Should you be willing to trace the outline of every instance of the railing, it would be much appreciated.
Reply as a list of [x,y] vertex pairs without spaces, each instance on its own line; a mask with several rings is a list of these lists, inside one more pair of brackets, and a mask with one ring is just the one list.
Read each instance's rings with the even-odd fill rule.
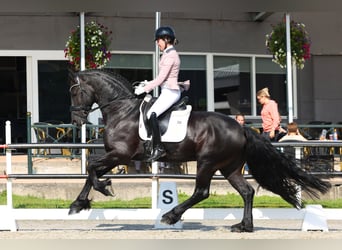
[[[6,164],[7,166],[5,175],[0,175],[0,179],[7,179],[7,189],[8,193],[7,202],[12,208],[12,184],[11,180],[14,178],[32,179],[37,178],[52,178],[56,179],[61,178],[63,179],[68,178],[86,178],[87,176],[84,168],[80,174],[76,175],[55,174],[51,175],[34,175],[30,170],[28,174],[13,174],[11,165],[12,159],[11,150],[18,149],[37,149],[46,148],[55,149],[59,148],[80,149],[84,150],[88,148],[102,148],[103,144],[72,143],[28,143],[12,144],[11,141],[10,124],[9,120],[6,124],[6,144],[0,146],[1,148],[6,149]],[[341,176],[342,174],[341,168],[337,169],[334,164],[334,159],[338,158],[340,163],[341,155],[342,141],[308,141],[306,142],[282,142],[274,143],[272,144],[280,150],[294,149],[293,157],[297,160],[301,161],[305,155],[304,148],[315,149],[323,148],[325,153],[329,155],[333,155],[333,168],[330,164],[328,168],[319,169],[319,171],[312,171],[313,174],[323,175],[327,177],[336,176]],[[182,179],[195,178],[195,174],[175,175],[169,175],[159,174],[155,167],[153,165],[151,174],[146,174],[108,175],[108,177],[117,178],[150,178],[152,181],[152,190],[153,196],[152,203],[152,207],[156,208],[156,199],[158,191],[158,178],[178,178]],[[86,126],[84,124],[82,131],[83,138],[85,138],[84,134]],[[223,176],[218,175],[213,177],[216,179],[223,179]],[[323,156],[316,151],[315,156]],[[244,177],[247,178],[252,178],[251,174]]]
[[[72,124],[62,124],[64,123],[57,124],[53,124],[46,122],[38,122],[40,123],[35,123],[30,126],[34,131],[37,139],[37,143],[75,143],[83,141],[82,135],[80,127],[78,127]],[[103,125],[98,125],[86,124],[86,129],[85,140],[88,141],[102,136]],[[53,155],[55,156],[59,154],[63,155],[63,152],[55,153],[48,152],[44,152],[43,156]],[[38,152],[37,156],[41,155]],[[69,156],[65,154],[64,155]]]
[[[41,146],[33,148],[31,147],[22,148],[29,150],[34,149],[40,152],[32,155],[35,157],[56,157],[81,158],[81,174],[85,174],[86,154],[87,147],[84,147],[84,143],[86,143],[93,139],[101,137],[103,126],[92,125],[88,124],[81,129],[71,124],[62,124],[38,123],[31,126],[39,137],[38,131],[44,134],[45,140],[38,140],[37,144],[41,144]],[[310,140],[306,142],[294,142],[288,143],[284,142],[272,144],[281,150],[290,151],[292,147],[292,154],[297,155],[296,157],[302,167],[309,171],[322,174],[337,175],[341,174],[341,157],[342,141],[327,141]],[[336,124],[316,125],[309,124],[300,126],[301,129],[313,128],[316,129],[334,129],[332,128],[342,129],[342,124]],[[28,173],[32,175],[32,159],[28,158]],[[103,144],[99,144],[88,147],[91,148],[103,148]],[[254,124],[247,125],[255,127],[262,124]],[[21,144],[26,146],[29,144]],[[246,175],[247,178],[251,175]],[[294,152],[296,148],[297,153]],[[81,142],[83,144],[77,144]]]
[[297,142],[281,142],[271,143],[277,148],[285,153],[289,156],[297,160],[298,166],[313,174],[328,175],[326,176],[342,175],[342,168],[341,170],[342,159],[341,155],[342,151],[342,141],[333,141],[325,140],[327,141],[311,140],[313,141]]
[[[328,139],[328,134],[333,133],[334,128],[335,130],[336,128],[340,139],[342,139],[342,124],[336,124],[327,122],[323,122],[320,124],[298,124],[298,127],[300,131],[303,135],[305,137],[309,140],[312,140],[319,139],[321,133],[323,129],[327,129],[327,137]],[[262,124],[260,123],[249,123],[245,126],[256,128],[261,130],[262,128]],[[286,129],[286,123],[282,123],[281,126]]]

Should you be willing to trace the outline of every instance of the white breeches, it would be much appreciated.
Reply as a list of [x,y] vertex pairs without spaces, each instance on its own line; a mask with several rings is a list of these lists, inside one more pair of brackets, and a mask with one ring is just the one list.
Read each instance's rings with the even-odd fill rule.
[[180,99],[181,95],[181,91],[176,89],[170,89],[163,87],[161,89],[161,93],[155,102],[150,109],[147,114],[147,118],[149,119],[152,113],[155,112],[157,116],[157,117],[167,110],[169,108],[176,102]]

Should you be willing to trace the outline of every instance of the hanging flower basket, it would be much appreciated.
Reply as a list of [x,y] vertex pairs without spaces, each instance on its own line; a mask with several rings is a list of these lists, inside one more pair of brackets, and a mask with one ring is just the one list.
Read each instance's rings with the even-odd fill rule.
[[[111,42],[110,36],[112,33],[108,28],[98,23],[93,21],[85,24],[85,67],[88,69],[102,68],[108,63],[111,57],[110,51],[108,49]],[[66,47],[64,50],[65,56],[73,66],[75,70],[80,70],[80,26],[77,26],[76,30],[72,31],[66,43]]]
[[[310,58],[310,48],[311,42],[308,34],[306,30],[304,24],[291,21],[290,24],[290,30],[291,52],[292,60],[299,69],[303,69],[305,61]],[[286,28],[285,21],[283,21],[274,26],[272,25],[273,29],[271,33],[266,35],[266,46],[268,50],[273,56],[273,61],[278,64],[279,64],[281,68],[286,68],[286,54],[287,50],[286,45]]]

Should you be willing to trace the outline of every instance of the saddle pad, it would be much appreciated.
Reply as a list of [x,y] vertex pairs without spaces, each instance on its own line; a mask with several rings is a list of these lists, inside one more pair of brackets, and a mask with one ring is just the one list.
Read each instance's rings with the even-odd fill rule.
[[[178,142],[182,141],[185,137],[186,136],[188,120],[192,109],[192,105],[187,105],[185,110],[172,111],[169,122],[168,127],[166,131],[161,137],[161,141],[164,142]],[[142,114],[140,114],[139,123],[139,135],[142,140],[151,140],[151,137],[148,137],[144,123]]]

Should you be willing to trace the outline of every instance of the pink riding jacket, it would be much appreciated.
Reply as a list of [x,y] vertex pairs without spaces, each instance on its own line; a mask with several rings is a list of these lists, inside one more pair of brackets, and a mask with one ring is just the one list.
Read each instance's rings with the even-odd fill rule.
[[163,84],[164,87],[171,89],[178,89],[180,88],[178,84],[178,75],[180,67],[180,60],[179,56],[177,52],[174,48],[171,48],[171,49],[164,51],[159,63],[159,73],[157,77],[153,80],[148,82],[148,83],[144,88],[145,92],[149,92],[155,88],[156,87]]

